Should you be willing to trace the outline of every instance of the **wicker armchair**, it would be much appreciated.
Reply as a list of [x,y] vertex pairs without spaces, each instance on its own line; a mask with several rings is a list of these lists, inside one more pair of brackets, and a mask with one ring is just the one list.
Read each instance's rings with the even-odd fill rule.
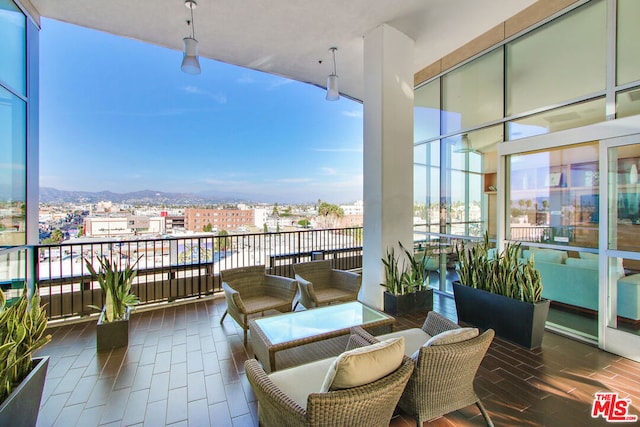
[[424,422],[474,404],[478,407],[488,426],[494,426],[492,421],[474,390],[473,382],[478,369],[494,337],[494,331],[490,329],[475,337],[464,341],[450,344],[426,346],[422,345],[430,338],[451,329],[461,328],[455,323],[433,311],[428,314],[421,329],[415,328],[374,337],[359,327],[353,330],[372,343],[392,337],[405,336],[405,351],[407,355],[417,355],[415,369],[397,406],[416,419],[418,427]]
[[332,269],[330,260],[320,260],[304,263],[294,264],[295,277],[299,285],[299,298],[296,304],[296,308],[299,303],[308,309],[335,302],[345,302],[357,300],[362,278],[359,274],[342,270]]
[[244,345],[247,346],[248,317],[254,314],[263,313],[268,310],[276,310],[282,312],[292,312],[292,303],[297,291],[297,281],[293,279],[279,276],[267,275],[263,265],[224,270],[220,272],[224,292],[227,304],[227,308],[220,321],[221,325],[228,313],[244,329]]
[[[376,427],[388,427],[399,399],[414,368],[414,362],[406,356],[399,368],[390,374],[376,381],[357,387],[333,391],[308,394],[306,408],[297,403],[287,394],[287,390],[280,389],[264,371],[257,360],[251,358],[245,362],[245,373],[258,401],[259,425],[265,427],[315,426]],[[301,371],[296,377],[298,381],[308,381],[315,375],[307,373],[320,365],[324,373],[332,358],[290,368]]]

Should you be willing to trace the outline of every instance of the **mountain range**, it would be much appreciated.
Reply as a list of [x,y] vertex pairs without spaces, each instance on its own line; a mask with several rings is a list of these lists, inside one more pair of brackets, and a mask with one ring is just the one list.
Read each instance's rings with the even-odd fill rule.
[[109,191],[90,192],[84,191],[72,191],[60,190],[49,187],[40,187],[40,203],[96,203],[102,201],[110,201],[116,203],[139,204],[152,204],[156,205],[160,204],[171,205],[201,205],[225,203],[232,203],[256,201],[254,197],[249,196],[237,195],[214,194],[206,192],[196,193],[175,193],[147,190],[125,193],[116,193]]

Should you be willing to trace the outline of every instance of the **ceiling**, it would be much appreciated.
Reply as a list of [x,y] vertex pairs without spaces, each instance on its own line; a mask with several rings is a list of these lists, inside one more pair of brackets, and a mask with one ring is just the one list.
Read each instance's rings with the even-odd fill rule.
[[[194,12],[195,35],[199,42],[200,56],[325,87],[327,75],[332,71],[330,47],[337,47],[337,72],[340,78],[340,92],[355,99],[363,99],[363,36],[385,22],[415,40],[414,73],[422,69],[532,4],[535,0],[305,0],[197,0],[198,5]],[[30,0],[42,16],[182,51],[182,39],[190,33],[186,22],[190,12],[184,5],[184,0]]]

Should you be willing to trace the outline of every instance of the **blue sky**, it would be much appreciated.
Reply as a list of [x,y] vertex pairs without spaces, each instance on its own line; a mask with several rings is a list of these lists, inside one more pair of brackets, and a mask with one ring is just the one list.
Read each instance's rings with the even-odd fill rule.
[[200,58],[202,74],[194,76],[179,71],[183,53],[43,18],[40,36],[40,186],[67,190],[94,191],[108,190],[119,193],[141,190],[176,192],[205,192],[243,197],[260,196],[261,200],[281,203],[326,201],[343,204],[362,198],[362,104],[343,98],[336,102],[326,102],[323,89],[275,76]]

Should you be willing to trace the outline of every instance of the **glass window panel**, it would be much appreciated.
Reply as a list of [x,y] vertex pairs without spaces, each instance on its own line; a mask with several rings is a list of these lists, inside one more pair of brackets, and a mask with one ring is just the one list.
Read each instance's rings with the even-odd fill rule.
[[606,82],[606,2],[599,0],[590,2],[577,10],[555,20],[534,31],[507,44],[506,71],[506,115],[509,116],[568,101],[584,95],[604,90]]
[[[622,258],[608,257],[609,269],[609,288],[616,287],[617,295],[617,301],[615,308],[617,315],[614,322],[609,322],[607,326],[635,335],[640,335],[640,328],[637,327],[638,313],[637,288],[636,275],[640,273],[640,261],[628,258]],[[613,300],[609,294],[608,299],[612,304]]]
[[598,166],[598,143],[589,143],[549,150],[509,156],[508,163],[508,191],[507,234],[509,239],[523,241],[593,248],[598,247],[598,225],[599,221],[598,200],[599,171]]
[[2,149],[0,155],[0,245],[11,246],[25,244],[26,172],[26,105],[22,100],[0,87],[0,141],[2,141]]
[[0,82],[4,82],[8,87],[26,97],[26,19],[24,15],[15,5],[11,0],[0,0]]
[[443,96],[442,103],[442,133],[446,134],[503,118],[503,49],[497,49],[461,67],[454,70],[442,77]]
[[414,164],[421,165],[426,165],[427,163],[427,151],[428,145],[426,144],[422,144],[414,146]]
[[507,122],[507,140],[515,140],[527,137],[583,126],[604,121],[606,120],[605,101],[604,97],[595,100],[571,105],[566,107],[554,109],[513,121]]
[[440,135],[440,79],[437,79],[419,88],[414,91],[414,140],[416,143],[431,138],[436,137]]
[[638,26],[638,19],[640,16],[640,2],[636,0],[618,0],[617,37],[617,84],[624,84],[633,81],[640,80],[640,49],[638,43],[640,39],[640,26]]
[[640,225],[640,186],[638,178],[638,171],[640,167],[640,144],[609,148],[609,155],[609,210],[610,249],[630,251],[636,252],[640,250],[640,243],[638,239],[638,225]]
[[621,92],[616,95],[616,118],[628,117],[634,115],[640,114],[640,89],[636,88],[628,91]]

